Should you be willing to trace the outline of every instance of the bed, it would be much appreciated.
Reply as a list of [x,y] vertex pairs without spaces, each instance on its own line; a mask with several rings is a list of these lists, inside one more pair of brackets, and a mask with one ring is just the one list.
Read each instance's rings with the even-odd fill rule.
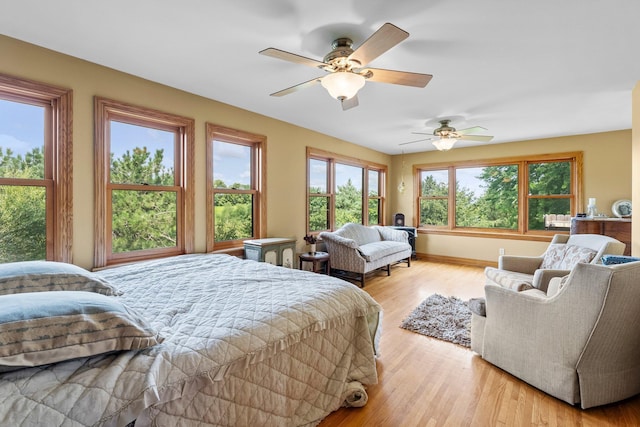
[[55,297],[70,300],[65,295],[89,297],[123,305],[127,313],[141,318],[146,336],[133,342],[142,349],[75,357],[40,366],[24,367],[26,356],[20,355],[21,363],[9,357],[5,371],[0,370],[0,425],[97,426],[156,426],[315,426],[329,413],[344,405],[355,385],[362,387],[378,382],[375,361],[380,331],[381,308],[368,294],[349,283],[333,277],[215,254],[191,254],[121,266],[89,274],[113,290],[86,292],[65,288],[29,290],[21,288],[22,295],[0,295],[0,307],[9,307],[10,298],[34,300]]

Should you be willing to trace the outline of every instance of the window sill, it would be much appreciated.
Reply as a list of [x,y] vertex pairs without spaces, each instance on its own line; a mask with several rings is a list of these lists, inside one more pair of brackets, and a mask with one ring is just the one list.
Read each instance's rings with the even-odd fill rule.
[[553,231],[538,231],[526,233],[519,233],[505,230],[495,231],[486,231],[462,229],[451,230],[449,229],[425,228],[418,228],[418,234],[448,235],[466,237],[492,238],[510,240],[516,240],[539,241],[549,242],[555,234],[568,234],[570,233],[555,230]]

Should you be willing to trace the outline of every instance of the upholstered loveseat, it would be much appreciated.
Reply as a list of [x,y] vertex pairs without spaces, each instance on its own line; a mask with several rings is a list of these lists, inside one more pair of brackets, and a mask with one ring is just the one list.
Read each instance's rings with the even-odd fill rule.
[[546,292],[551,278],[567,276],[573,267],[581,262],[596,264],[600,263],[604,254],[623,255],[625,248],[625,244],[611,237],[597,234],[577,234],[573,235],[557,234],[553,238],[545,253],[539,256],[527,256],[505,255],[499,257],[498,268],[490,267],[485,268],[486,284],[496,284],[517,291],[522,291],[535,288]]
[[342,273],[355,273],[349,276],[361,283],[362,288],[365,284],[365,275],[374,270],[384,268],[390,276],[391,265],[400,261],[405,261],[409,267],[412,252],[412,248],[408,241],[408,235],[406,231],[398,230],[389,227],[373,226],[369,227],[353,223],[347,223],[339,229],[333,232],[323,232],[319,234],[331,258],[331,274],[338,275]]

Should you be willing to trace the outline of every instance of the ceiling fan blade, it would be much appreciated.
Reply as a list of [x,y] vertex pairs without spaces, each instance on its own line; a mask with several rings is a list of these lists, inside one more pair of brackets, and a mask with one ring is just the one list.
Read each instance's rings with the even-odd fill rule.
[[266,48],[258,53],[271,57],[295,63],[312,67],[317,68],[322,68],[327,65],[323,62],[288,52],[279,49],[273,48]]
[[425,87],[429,82],[433,76],[429,74],[425,74],[390,70],[371,68],[366,68],[373,74],[367,80],[371,81],[417,87]]
[[398,144],[400,145],[406,145],[419,142],[427,141],[432,139],[434,138],[427,138],[425,139],[421,139],[407,142],[403,143]]
[[353,108],[359,105],[359,102],[356,94],[352,97],[341,101],[343,111]]
[[409,33],[401,29],[390,23],[386,23],[381,27],[359,46],[348,58],[350,60],[357,60],[363,66],[367,64],[408,37]]
[[320,83],[321,78],[314,78],[314,79],[295,85],[277,92],[271,94],[271,96],[280,97],[313,86]]
[[478,126],[474,126],[476,127],[465,128],[467,129],[456,130],[456,133],[460,135],[470,134],[470,133],[486,131],[488,129]]
[[483,142],[489,142],[493,137],[494,136],[476,135],[461,135],[457,136],[457,139],[462,140],[476,141]]
[[412,134],[425,135],[434,136],[433,133],[419,132],[411,132]]

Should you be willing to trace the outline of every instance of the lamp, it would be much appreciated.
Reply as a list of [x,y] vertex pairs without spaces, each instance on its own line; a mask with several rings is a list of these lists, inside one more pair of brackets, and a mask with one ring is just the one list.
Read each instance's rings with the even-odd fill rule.
[[404,180],[404,170],[405,166],[404,157],[404,153],[402,150],[402,160],[401,177],[401,181],[398,186],[397,188],[398,192],[402,194],[406,190],[406,186]]
[[365,78],[361,75],[346,71],[337,71],[326,76],[321,79],[321,84],[329,93],[332,97],[341,100],[349,99],[356,95],[359,90],[365,85]]
[[445,137],[441,137],[440,139],[433,142],[433,144],[438,150],[443,151],[447,151],[451,149],[457,141],[457,139],[453,138]]

